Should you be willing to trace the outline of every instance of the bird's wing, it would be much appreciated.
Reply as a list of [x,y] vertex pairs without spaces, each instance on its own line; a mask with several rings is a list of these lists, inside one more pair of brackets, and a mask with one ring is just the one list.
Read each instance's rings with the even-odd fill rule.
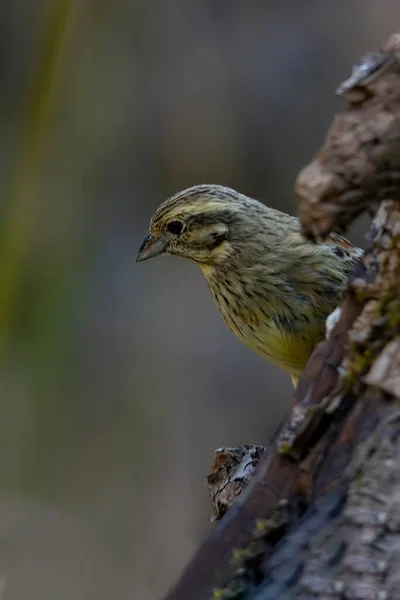
[[363,256],[364,252],[361,248],[355,246],[345,238],[336,233],[332,233],[326,238],[325,243],[333,247],[336,255],[345,262],[349,263],[350,266],[354,264]]

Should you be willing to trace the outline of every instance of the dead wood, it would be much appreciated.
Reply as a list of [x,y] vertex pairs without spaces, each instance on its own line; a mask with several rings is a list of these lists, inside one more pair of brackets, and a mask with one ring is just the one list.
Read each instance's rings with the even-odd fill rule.
[[[380,52],[365,57],[338,90],[347,103],[345,109],[335,117],[323,147],[312,163],[301,172],[296,183],[304,234],[315,239],[344,228],[361,212],[378,205],[369,233],[370,246],[350,277],[342,302],[329,322],[327,339],[316,348],[294,395],[290,414],[275,436],[247,485],[245,479],[215,508],[217,517],[236,499],[209,537],[200,547],[166,600],[243,599],[249,600],[296,599],[300,600],[346,598],[369,600],[400,599],[399,573],[400,529],[400,202],[400,35],[394,35]],[[247,451],[227,452],[216,466],[210,480],[214,491],[224,489],[224,479],[238,483],[238,470]]]

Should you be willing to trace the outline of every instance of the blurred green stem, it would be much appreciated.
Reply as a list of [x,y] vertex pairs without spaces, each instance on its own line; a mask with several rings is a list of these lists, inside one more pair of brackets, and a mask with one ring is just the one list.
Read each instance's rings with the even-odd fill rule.
[[37,67],[34,71],[26,96],[25,110],[23,116],[23,138],[21,150],[16,166],[12,174],[11,189],[4,212],[3,233],[0,251],[0,358],[2,358],[8,341],[13,318],[13,308],[19,292],[25,259],[28,255],[35,227],[40,201],[40,177],[53,114],[53,107],[62,71],[62,64],[73,23],[73,6],[76,0],[61,0],[49,3],[50,14],[43,34]]

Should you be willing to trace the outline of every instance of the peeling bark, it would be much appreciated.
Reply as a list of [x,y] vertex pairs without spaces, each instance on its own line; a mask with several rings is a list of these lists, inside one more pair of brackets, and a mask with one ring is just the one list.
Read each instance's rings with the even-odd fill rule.
[[213,521],[220,519],[232,505],[242,492],[249,482],[261,457],[266,454],[266,448],[262,446],[252,445],[247,445],[238,447],[224,447],[215,451],[216,454],[213,466],[207,480],[213,515],[212,518]]
[[370,246],[350,277],[342,302],[328,322],[327,337],[313,352],[293,397],[291,412],[260,459],[253,475],[249,478],[245,466],[252,463],[251,447],[221,450],[208,480],[216,518],[226,511],[214,531],[199,549],[166,600],[202,600],[206,599],[259,600],[400,599],[400,277],[400,71],[400,35],[394,35],[380,52],[365,56],[338,90],[349,103],[344,111],[335,117],[323,147],[313,162],[301,172],[296,184],[304,233],[312,239],[326,236],[330,231],[343,229],[361,212],[379,203],[369,234]]
[[[326,236],[331,230],[342,231],[365,209],[373,209],[380,200],[400,198],[400,35],[394,34],[380,52],[366,55],[354,68],[352,76],[338,87],[337,92],[349,100],[348,107],[334,118],[323,146],[313,161],[299,173],[295,187],[304,233],[307,237],[315,238]],[[375,64],[375,69],[370,67]]]

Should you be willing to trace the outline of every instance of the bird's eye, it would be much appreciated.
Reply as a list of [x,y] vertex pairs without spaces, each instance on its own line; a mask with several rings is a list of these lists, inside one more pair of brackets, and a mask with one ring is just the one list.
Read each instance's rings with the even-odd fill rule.
[[184,227],[184,223],[182,221],[176,220],[172,220],[174,221],[170,221],[167,225],[167,230],[171,233],[175,235],[179,235],[183,231]]

